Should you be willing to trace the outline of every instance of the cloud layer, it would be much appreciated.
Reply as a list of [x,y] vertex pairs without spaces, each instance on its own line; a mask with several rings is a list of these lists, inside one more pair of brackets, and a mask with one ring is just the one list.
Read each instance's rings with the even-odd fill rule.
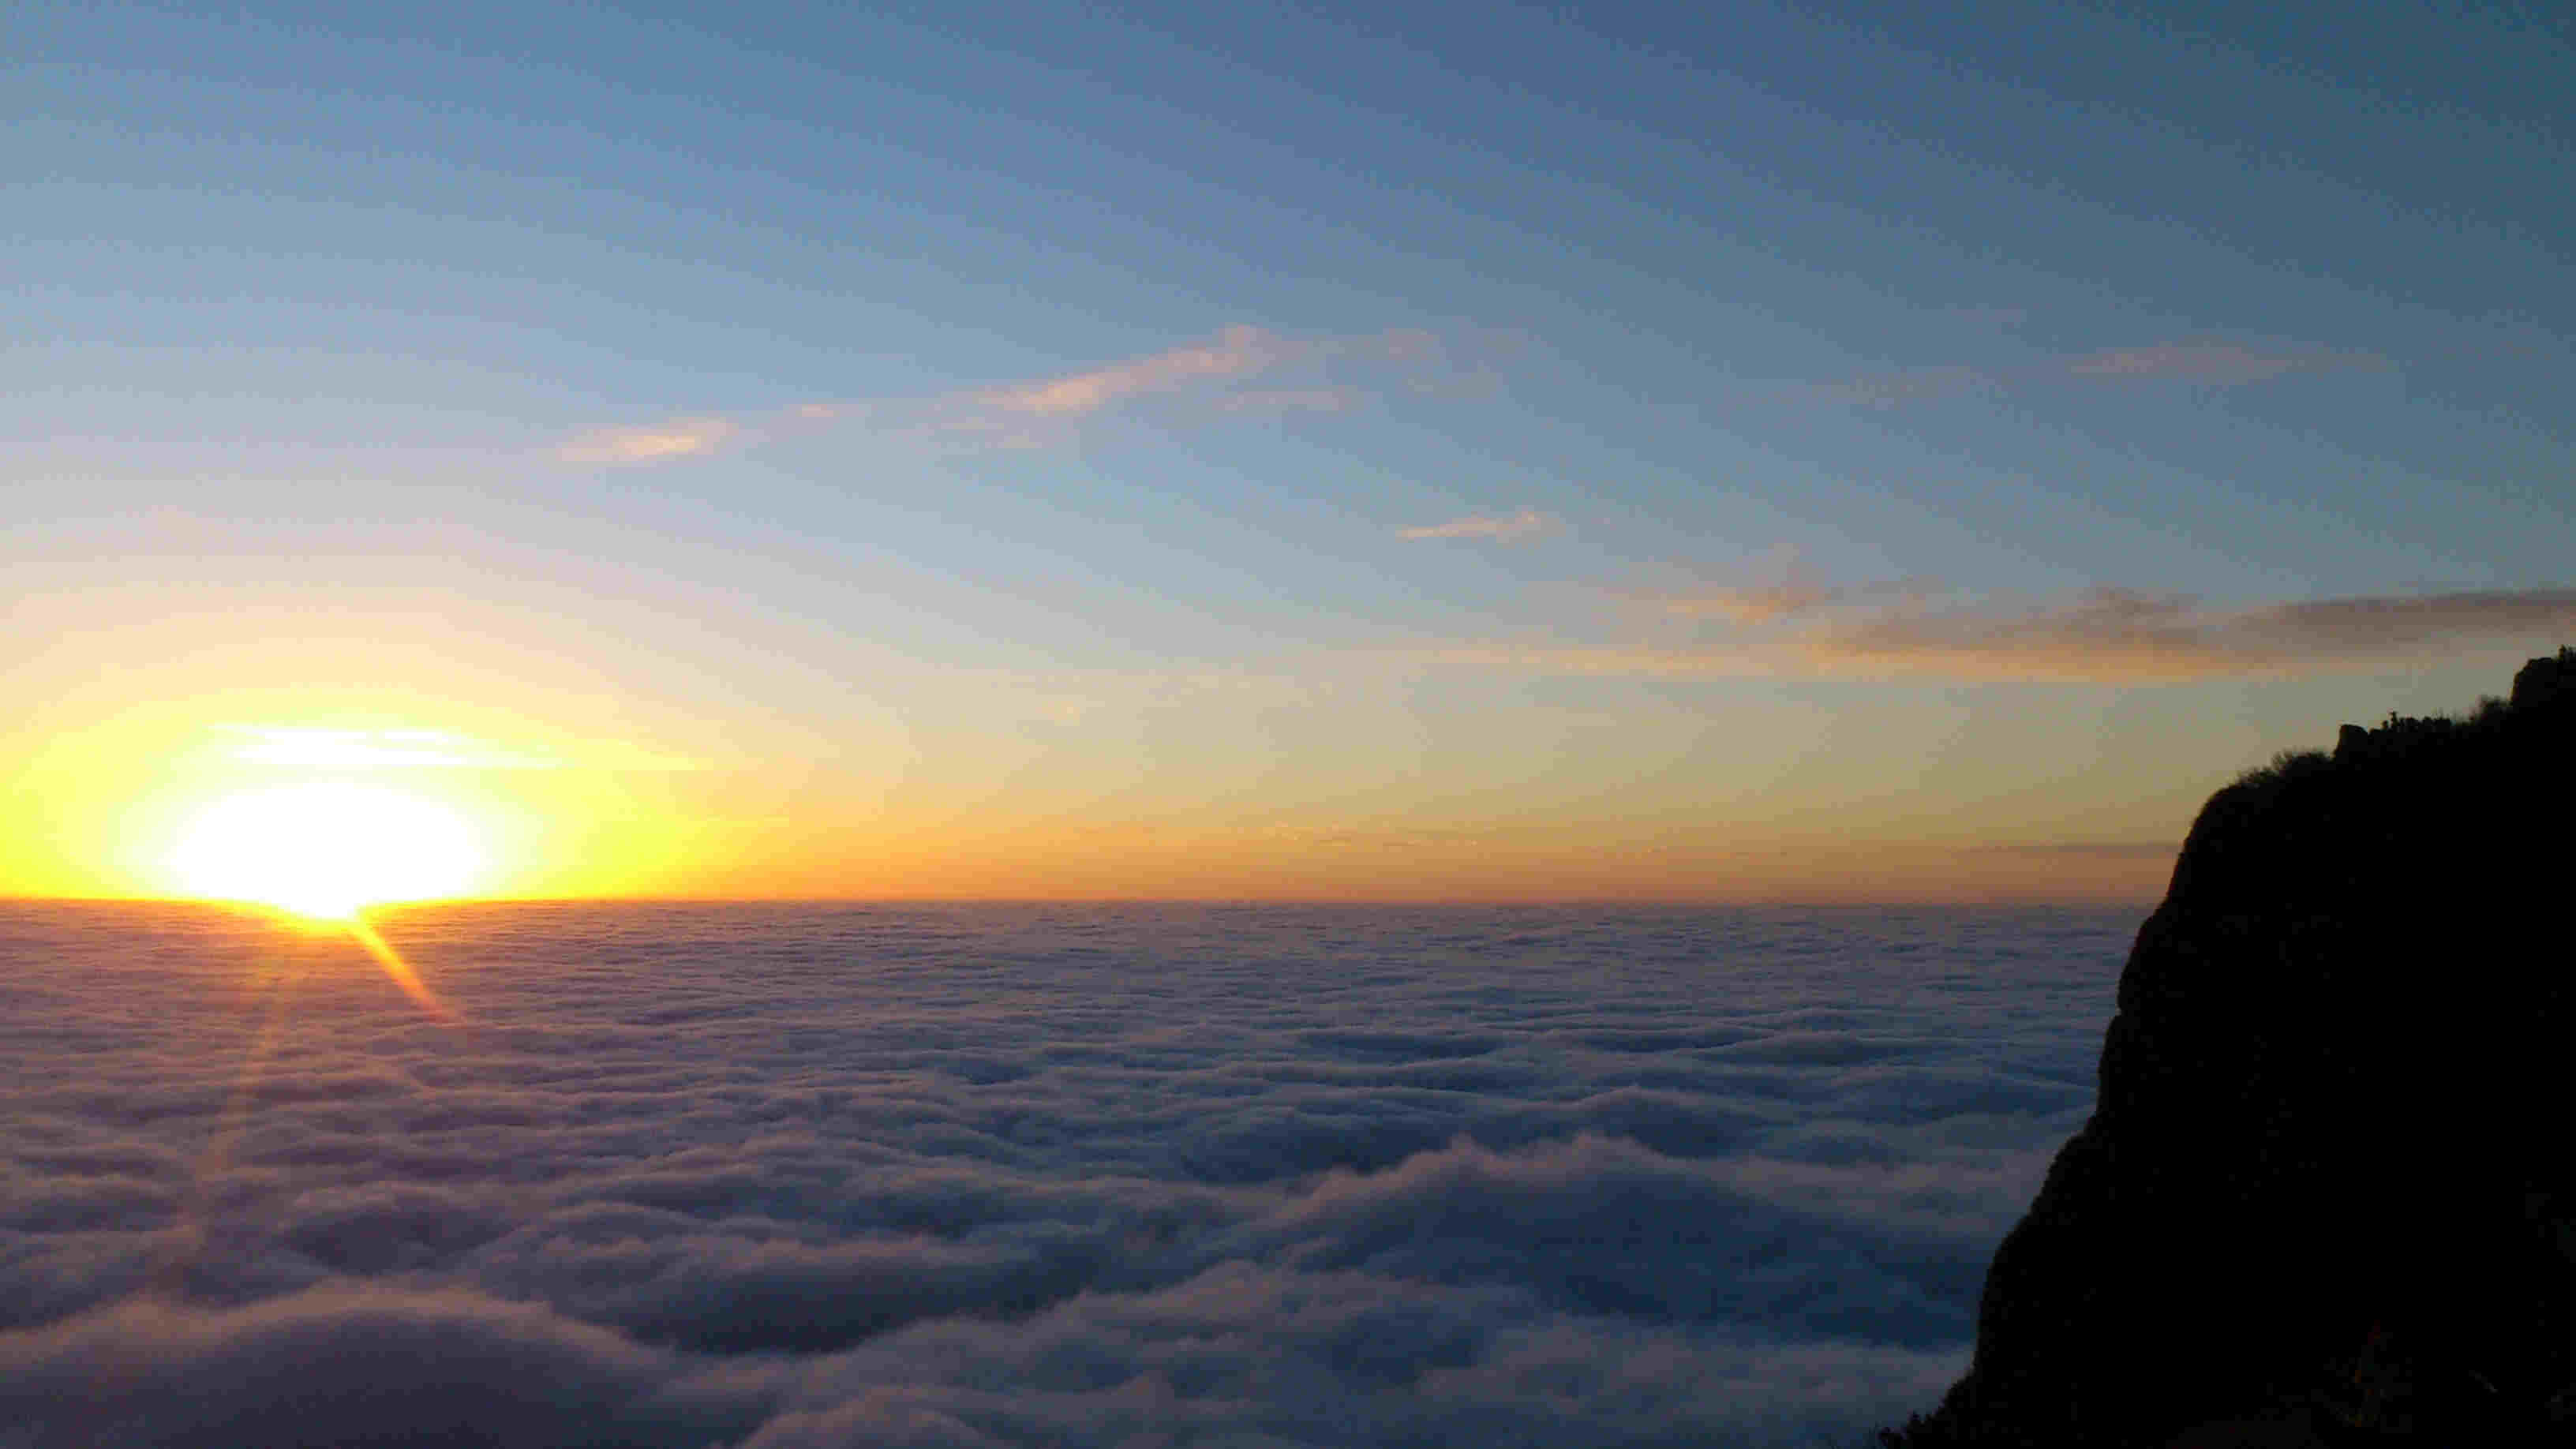
[[45,1443],[918,1446],[1809,1443],[1919,1408],[1959,1367],[1984,1259],[2082,1113],[2127,919],[2055,914],[1088,908],[495,907],[403,914],[385,929],[463,1015],[457,1026],[421,1018],[349,944],[179,907],[0,906],[19,968],[0,992],[0,1419]]

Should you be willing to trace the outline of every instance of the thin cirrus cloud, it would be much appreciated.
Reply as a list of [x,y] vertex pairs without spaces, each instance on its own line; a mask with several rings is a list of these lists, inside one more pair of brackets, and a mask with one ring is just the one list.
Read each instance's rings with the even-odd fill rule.
[[1225,381],[1260,373],[1297,354],[1304,346],[1250,326],[1227,327],[1211,344],[1183,347],[1085,372],[974,393],[973,400],[1003,412],[1044,417],[1083,416],[1145,394],[1169,392],[1201,384]]
[[[754,414],[678,416],[650,424],[587,430],[556,444],[552,454],[562,462],[604,466],[664,465],[818,427],[857,425],[888,435],[973,447],[1028,448],[1063,439],[1088,421],[1155,410],[1212,416],[1349,411],[1387,395],[1467,391],[1488,378],[1488,364],[1510,339],[1493,336],[1446,337],[1412,328],[1341,337],[1293,337],[1251,326],[1232,326],[1206,340],[1066,374],[916,397],[805,401]],[[2302,372],[2387,368],[2388,360],[2371,354],[2208,341],[2107,348],[2005,370],[1946,364],[1764,389],[1774,401],[1831,406],[1885,407],[1979,391],[1997,391],[2045,384],[2170,382],[2211,386],[2243,386]]]
[[1655,599],[1666,613],[1735,625],[1725,636],[1675,648],[1517,648],[1481,646],[1440,651],[1441,661],[1573,673],[1677,677],[1886,675],[1981,681],[2133,683],[2312,673],[2434,656],[2462,648],[2498,646],[2576,629],[2576,587],[2477,590],[2418,595],[2365,595],[2223,607],[2180,594],[2101,586],[2037,601],[1985,598],[1939,602],[1917,588],[1888,585],[1844,590],[1804,586],[1715,590]]
[[1214,400],[1213,405],[1226,412],[1344,411],[1365,403],[1368,395],[1359,389],[1348,387],[1317,387],[1311,388],[1250,389],[1233,392]]
[[2206,607],[2188,596],[2096,587],[2031,607],[1917,612],[1898,607],[1821,629],[1804,640],[1813,658],[1858,669],[1881,665],[1974,677],[2118,681],[2302,673],[2424,655],[2576,626],[2576,588],[2465,591],[2431,595],[2360,596],[2270,603],[2230,609]]
[[757,415],[681,417],[641,427],[596,429],[559,443],[553,454],[563,462],[615,466],[676,462],[785,433],[849,424],[887,435],[976,447],[1034,447],[1063,438],[1089,421],[1160,411],[1211,416],[1349,411],[1396,387],[1419,393],[1474,376],[1490,346],[1406,328],[1359,336],[1299,338],[1248,326],[1233,326],[1206,340],[1067,374],[916,397],[800,402]]
[[623,465],[668,462],[713,452],[741,434],[741,426],[729,419],[717,417],[677,418],[648,427],[594,430],[568,439],[555,452],[562,461],[590,464]]
[[2221,341],[2199,341],[2109,348],[2061,356],[2032,365],[1998,369],[1948,365],[1904,369],[1838,380],[1789,384],[1771,394],[1780,400],[1830,406],[1888,407],[1979,391],[2002,391],[2054,384],[2172,383],[2207,387],[2252,385],[2300,373],[2388,369],[2390,361],[2375,354],[2312,348],[2268,348]]
[[2381,365],[2378,359],[2364,355],[2316,351],[2268,352],[2225,343],[2200,343],[2103,350],[2066,359],[2060,364],[2065,375],[2081,378],[2197,381],[2208,383],[2249,383],[2269,380],[2295,372]]
[[1480,539],[1507,542],[1522,540],[1552,531],[1563,525],[1555,516],[1524,506],[1507,513],[1469,515],[1436,524],[1403,528],[1397,531],[1400,537],[1413,540]]
[[1645,599],[1667,613],[1688,618],[1722,618],[1738,624],[1760,624],[1818,608],[1843,596],[1843,591],[1807,581],[1788,581],[1779,583],[1744,587],[1720,587],[1683,593],[1644,595]]

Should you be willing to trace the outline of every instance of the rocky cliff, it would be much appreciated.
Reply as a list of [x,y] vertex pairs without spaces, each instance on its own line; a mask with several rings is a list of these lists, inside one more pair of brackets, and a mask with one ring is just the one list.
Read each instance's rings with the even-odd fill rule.
[[2193,826],[2164,901],[2143,924],[2123,973],[2100,1064],[2097,1112],[2058,1155],[2031,1209],[2000,1245],[1983,1292],[1972,1367],[1934,1412],[1882,1438],[1904,1448],[2351,1443],[2576,1443],[2576,1089],[2576,649],[2523,668],[2508,701],[2487,701],[2471,717],[2346,726],[2333,754],[2287,755],[2210,798]]

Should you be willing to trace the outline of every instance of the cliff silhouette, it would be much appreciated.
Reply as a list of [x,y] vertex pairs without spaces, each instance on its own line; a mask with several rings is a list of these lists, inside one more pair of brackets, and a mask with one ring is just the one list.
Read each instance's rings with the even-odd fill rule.
[[1878,1436],[1889,1449],[2013,1446],[2203,1449],[2242,1445],[2576,1443],[2576,1052],[2576,649],[2521,669],[2508,700],[2485,700],[2472,715],[2344,727],[2333,753],[2286,754],[2213,795],[2195,820],[2164,900],[2143,924],[2124,969],[2100,1062],[2097,1110],[2057,1156],[2029,1212],[2001,1243],[1982,1294],[1972,1366],[1933,1412]]

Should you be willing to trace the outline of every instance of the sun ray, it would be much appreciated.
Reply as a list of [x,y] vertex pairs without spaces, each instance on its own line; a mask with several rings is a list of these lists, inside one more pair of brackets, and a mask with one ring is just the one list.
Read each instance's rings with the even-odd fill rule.
[[417,972],[362,914],[353,914],[345,924],[348,932],[386,972],[398,988],[426,1013],[451,1024],[461,1020],[461,1016],[430,988]]

